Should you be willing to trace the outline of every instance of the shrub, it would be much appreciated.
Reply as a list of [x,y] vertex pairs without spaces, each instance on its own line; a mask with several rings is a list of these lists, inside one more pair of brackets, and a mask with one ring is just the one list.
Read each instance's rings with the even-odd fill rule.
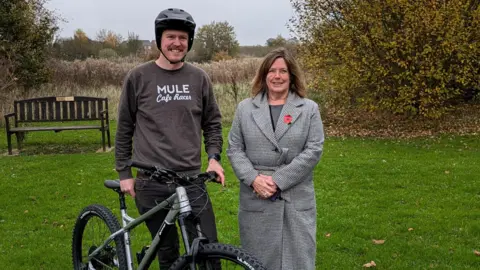
[[[43,0],[32,0],[30,1],[2,1],[0,8],[0,62],[2,62],[2,67],[7,69],[2,71],[14,76],[17,85],[26,89],[48,81],[49,75],[49,71],[45,64],[48,58],[49,47],[58,28],[56,24],[57,19],[54,14],[45,9]],[[0,81],[1,86],[9,83],[12,81]],[[3,67],[3,63],[9,64]]]
[[480,31],[480,2],[471,0],[445,1],[438,0],[398,1],[328,0],[324,1],[304,0],[292,0],[297,15],[291,26],[299,35],[303,45],[300,49],[300,55],[312,79],[310,86],[326,93],[329,103],[345,106],[357,106],[371,110],[384,110],[389,112],[438,118],[451,107],[473,98],[480,89]]
[[118,56],[117,52],[114,49],[110,48],[104,48],[99,51],[99,58],[108,59],[117,58]]

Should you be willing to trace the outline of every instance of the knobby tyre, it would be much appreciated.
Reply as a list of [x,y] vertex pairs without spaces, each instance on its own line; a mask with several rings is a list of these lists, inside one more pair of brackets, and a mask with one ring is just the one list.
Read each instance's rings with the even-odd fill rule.
[[78,270],[91,269],[128,269],[126,259],[126,252],[124,242],[123,235],[119,235],[111,242],[97,255],[93,259],[89,261],[87,256],[91,253],[98,247],[113,233],[121,229],[117,219],[109,209],[101,205],[90,205],[82,210],[77,219],[74,227],[72,239],[72,257],[74,269]]
[[[195,259],[196,265],[196,269],[223,269],[221,270],[236,269],[265,270],[266,268],[254,256],[239,248],[230,245],[217,243],[210,243],[201,246]],[[170,268],[172,270],[179,270],[190,269],[190,264],[187,255],[184,255],[178,259],[174,263]],[[221,267],[218,267],[220,263]]]

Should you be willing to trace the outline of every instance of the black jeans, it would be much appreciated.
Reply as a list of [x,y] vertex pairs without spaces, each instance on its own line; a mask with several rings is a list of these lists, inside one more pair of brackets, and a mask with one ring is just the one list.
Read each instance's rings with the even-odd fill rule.
[[[203,235],[211,242],[218,242],[215,218],[210,200],[207,193],[198,188],[188,187],[187,192],[192,208],[192,217],[197,217],[200,223]],[[137,179],[135,182],[135,189],[136,195],[135,200],[137,208],[140,214],[143,214],[174,193],[176,186],[173,184],[160,183],[156,181]],[[157,254],[161,270],[168,269],[171,265],[179,256],[179,239],[176,226],[169,226],[167,231],[162,232],[162,240],[160,244],[160,248]],[[150,232],[153,239],[161,225],[168,212],[168,208],[157,212],[157,214],[146,220],[146,224]],[[196,236],[196,230],[192,222],[188,223],[189,240],[192,241]],[[204,185],[201,189],[206,189]]]

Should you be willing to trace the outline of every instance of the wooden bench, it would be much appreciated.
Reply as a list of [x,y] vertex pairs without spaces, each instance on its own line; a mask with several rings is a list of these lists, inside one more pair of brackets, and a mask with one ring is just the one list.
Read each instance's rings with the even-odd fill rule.
[[[69,97],[45,97],[20,100],[14,101],[14,112],[5,115],[5,120],[8,148],[8,154],[12,155],[11,135],[15,133],[19,152],[21,149],[21,142],[25,133],[36,131],[52,131],[59,132],[65,130],[78,130],[97,129],[101,131],[102,135],[102,139],[103,151],[106,151],[105,140],[105,135],[107,135],[108,141],[108,147],[111,147],[108,108],[108,99],[104,98],[77,96],[71,96]],[[101,122],[97,125],[39,126],[31,125],[32,123],[49,122],[66,122],[89,121],[95,121],[96,119]],[[13,117],[13,123],[9,120]],[[23,125],[28,122],[30,125]]]

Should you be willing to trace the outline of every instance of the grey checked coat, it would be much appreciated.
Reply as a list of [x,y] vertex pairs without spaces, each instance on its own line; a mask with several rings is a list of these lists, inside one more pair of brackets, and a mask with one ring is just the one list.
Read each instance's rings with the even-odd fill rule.
[[[254,98],[243,100],[238,106],[228,138],[229,145],[227,153],[235,173],[240,182],[240,201],[238,217],[242,247],[249,251],[263,262],[268,269],[279,270],[290,270],[297,269],[304,270],[315,269],[316,241],[316,206],[313,179],[313,170],[319,161],[323,150],[324,132],[317,104],[309,99],[302,98],[290,92],[277,123],[275,132],[272,127],[267,95],[260,93]],[[280,189],[283,200],[270,201],[258,198],[253,192],[251,184],[259,173],[270,175]],[[292,119],[289,125],[284,119],[286,115],[290,115]]]

